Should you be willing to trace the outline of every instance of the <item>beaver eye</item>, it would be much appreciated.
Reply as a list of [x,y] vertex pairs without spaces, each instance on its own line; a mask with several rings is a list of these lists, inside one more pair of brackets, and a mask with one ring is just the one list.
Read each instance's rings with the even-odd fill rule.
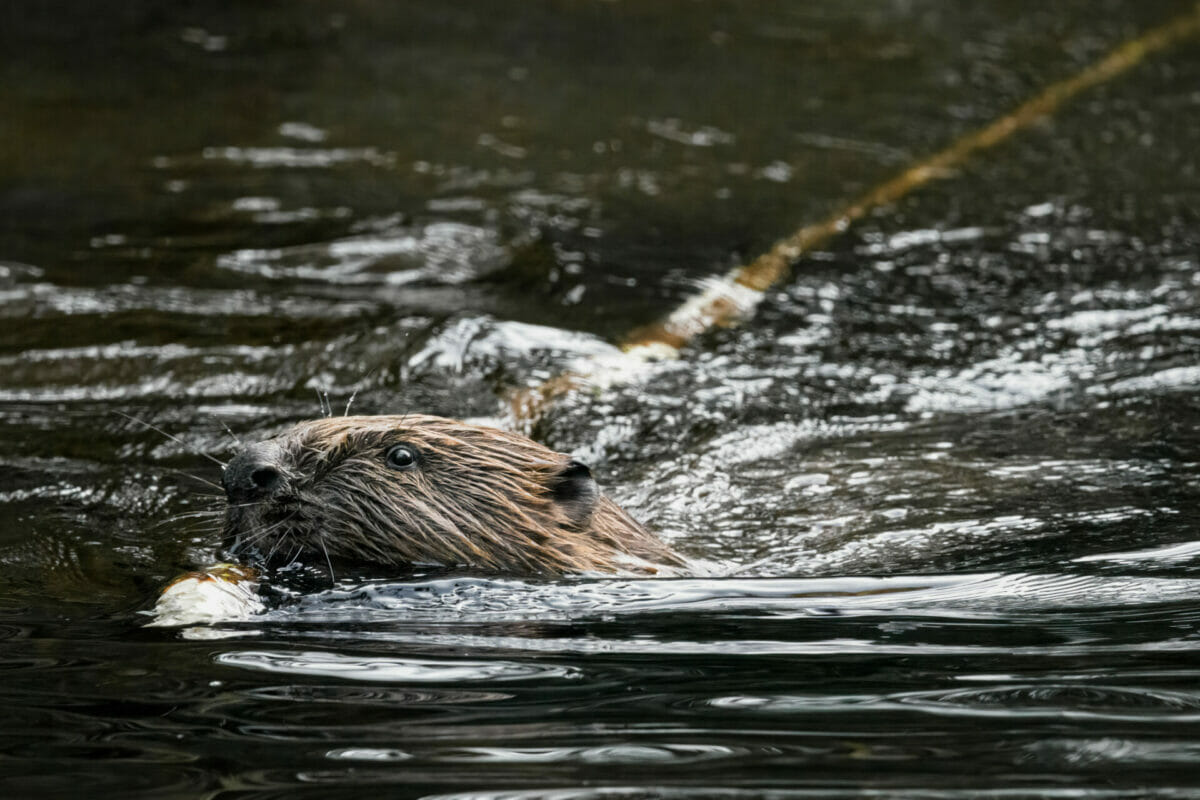
[[392,468],[402,470],[410,469],[416,466],[418,458],[418,454],[415,448],[409,445],[404,444],[400,444],[392,447],[388,450],[385,457],[387,465]]

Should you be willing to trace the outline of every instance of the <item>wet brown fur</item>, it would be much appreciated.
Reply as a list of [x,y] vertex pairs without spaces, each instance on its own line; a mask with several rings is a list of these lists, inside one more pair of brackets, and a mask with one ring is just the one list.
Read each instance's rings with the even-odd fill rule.
[[[460,565],[515,574],[554,574],[626,570],[655,572],[655,566],[683,567],[684,560],[598,491],[586,470],[565,456],[520,435],[434,416],[410,415],[329,418],[301,423],[263,444],[272,448],[282,479],[269,498],[248,504],[230,503],[225,522],[226,541],[241,540],[285,557],[300,547],[311,553],[387,565],[429,564]],[[401,442],[416,448],[420,455],[415,469],[397,470],[387,465],[386,452]],[[583,488],[583,493],[563,492],[565,479],[568,489]]]

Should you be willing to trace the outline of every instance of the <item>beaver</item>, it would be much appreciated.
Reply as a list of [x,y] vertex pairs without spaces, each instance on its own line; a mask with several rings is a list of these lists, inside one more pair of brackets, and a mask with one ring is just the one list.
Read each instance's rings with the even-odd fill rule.
[[225,466],[222,481],[228,502],[223,530],[225,550],[238,557],[296,559],[301,553],[380,565],[422,565],[463,566],[499,573],[556,575],[585,572],[656,571],[685,566],[685,560],[601,493],[587,466],[515,433],[435,416],[351,416],[304,421],[276,436],[244,448]]

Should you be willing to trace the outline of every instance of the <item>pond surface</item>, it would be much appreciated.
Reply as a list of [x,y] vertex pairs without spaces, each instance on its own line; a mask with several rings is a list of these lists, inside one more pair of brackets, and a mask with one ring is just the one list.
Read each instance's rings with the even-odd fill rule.
[[579,358],[605,357],[629,330],[658,318],[717,276],[1150,28],[1196,7],[1187,2],[654,2],[168,4],[134,1],[115,4],[14,2],[0,10],[0,414],[0,708],[0,786],[7,797],[265,797],[589,798],[594,797],[1200,797],[1200,537],[1200,148],[1200,50],[1194,38],[1156,56],[807,254],[742,325],[708,333],[629,383],[568,395],[531,429],[537,439],[589,462],[613,498],[714,574],[708,578],[523,580],[431,573],[393,582],[344,576],[299,595],[277,586],[271,610],[255,620],[200,629],[144,628],[146,610],[170,578],[218,559],[214,455],[332,408],[501,419],[505,392],[549,379]]

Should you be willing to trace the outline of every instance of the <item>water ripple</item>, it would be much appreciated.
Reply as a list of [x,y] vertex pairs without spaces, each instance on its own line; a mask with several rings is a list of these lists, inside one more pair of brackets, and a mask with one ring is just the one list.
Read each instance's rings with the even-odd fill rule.
[[405,228],[362,235],[321,244],[274,249],[244,249],[219,257],[216,263],[222,268],[275,280],[302,280],[346,284],[376,284],[403,285],[421,282],[453,285],[473,280],[507,266],[509,258],[495,231],[455,222],[438,222],[416,229]]
[[256,671],[301,675],[309,675],[375,682],[421,682],[444,683],[575,678],[578,673],[573,668],[555,665],[511,662],[502,660],[476,661],[461,660],[444,661],[404,658],[371,658],[330,652],[310,651],[304,652],[234,651],[219,654],[215,659],[218,664]]

